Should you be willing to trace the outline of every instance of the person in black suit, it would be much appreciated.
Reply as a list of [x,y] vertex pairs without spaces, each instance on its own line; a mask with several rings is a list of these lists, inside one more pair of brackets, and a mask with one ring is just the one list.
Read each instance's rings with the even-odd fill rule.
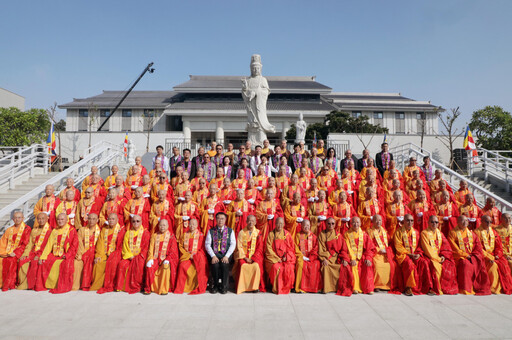
[[357,163],[357,170],[360,171],[367,166],[368,162],[368,161],[370,158],[370,153],[368,149],[364,149],[362,154],[362,158],[359,159]]
[[342,173],[344,168],[348,167],[348,162],[351,158],[353,160],[354,164],[354,166],[357,166],[358,162],[358,159],[352,153],[350,149],[347,149],[345,152],[345,158],[340,161],[340,173]]
[[381,152],[377,153],[376,156],[376,165],[378,169],[382,176],[383,176],[385,171],[389,169],[389,165],[391,161],[392,159],[393,161],[393,156],[394,155],[389,152],[389,147],[388,143],[385,142],[381,144]]

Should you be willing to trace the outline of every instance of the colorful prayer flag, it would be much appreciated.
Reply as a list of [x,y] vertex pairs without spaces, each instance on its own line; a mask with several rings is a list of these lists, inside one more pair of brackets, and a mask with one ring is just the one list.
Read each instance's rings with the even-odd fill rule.
[[125,136],[124,143],[124,156],[127,157],[128,140],[128,133],[127,131]]
[[48,153],[51,157],[51,162],[53,162],[57,155],[56,152],[56,139],[55,137],[54,124],[52,120],[50,131],[47,139]]
[[387,135],[385,132],[384,136],[383,143],[388,143],[387,139]]
[[466,129],[463,145],[466,151],[467,150],[472,150],[472,159],[475,164],[478,164],[479,161],[478,154],[476,147],[476,145],[473,138],[472,133],[468,126]]

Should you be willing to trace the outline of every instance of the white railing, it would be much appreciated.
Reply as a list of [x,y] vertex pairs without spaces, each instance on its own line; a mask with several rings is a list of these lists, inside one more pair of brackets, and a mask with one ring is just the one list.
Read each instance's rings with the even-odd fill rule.
[[409,158],[412,156],[416,156],[419,162],[424,156],[430,156],[431,164],[437,169],[441,169],[448,183],[453,190],[458,190],[460,180],[465,180],[468,184],[469,189],[472,191],[479,206],[483,207],[487,198],[491,197],[495,199],[498,209],[499,207],[503,213],[505,211],[512,212],[512,203],[507,201],[472,181],[467,177],[456,172],[433,158],[430,152],[412,143],[408,143],[390,149],[390,152],[393,154],[397,167],[402,170],[409,162]]
[[494,151],[483,149],[478,149],[479,157],[479,161],[477,165],[470,161],[470,173],[474,174],[474,173],[479,171],[483,172],[483,179],[488,183],[492,178],[499,181],[504,186],[507,193],[511,193],[512,177],[512,170],[510,167],[512,164],[512,159],[501,155],[500,153],[512,153],[512,151]]
[[15,186],[15,179],[28,173],[31,179],[34,175],[34,171],[35,167],[42,167],[45,174],[48,171],[50,159],[47,146],[42,144],[34,144],[34,145],[20,149],[19,151],[12,153],[0,158],[0,187],[7,183],[9,184],[9,189],[13,189]]
[[[19,209],[23,211],[26,221],[33,219],[33,208],[38,199],[43,196],[47,185],[54,185],[57,193],[60,189],[65,187],[65,182],[68,177],[72,177],[75,182],[75,186],[79,186],[84,179],[89,175],[91,166],[95,165],[100,169],[111,166],[114,162],[118,162],[123,155],[122,145],[118,145],[107,142],[100,142],[87,150],[87,153],[84,158],[40,185],[10,204],[0,210],[0,219],[4,219],[5,217],[9,217],[13,210]],[[3,233],[7,225],[0,225],[0,234]],[[11,223],[9,219],[7,223]]]

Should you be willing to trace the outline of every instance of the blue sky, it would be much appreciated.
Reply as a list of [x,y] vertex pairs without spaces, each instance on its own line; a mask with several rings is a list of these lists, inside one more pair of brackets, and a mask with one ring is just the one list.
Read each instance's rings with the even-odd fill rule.
[[149,61],[155,61],[156,73],[144,77],[136,90],[169,90],[188,79],[188,75],[240,75],[249,73],[250,56],[256,52],[262,55],[264,75],[316,75],[318,81],[342,92],[399,92],[408,97],[449,108],[460,106],[464,114],[460,126],[469,120],[472,112],[487,105],[500,105],[508,111],[512,111],[512,1],[427,0],[403,1],[241,1],[11,1],[2,1],[2,19],[0,23],[0,86],[24,96],[27,108],[35,107],[48,108],[54,101],[60,104],[99,93],[103,90],[122,90],[128,88]]

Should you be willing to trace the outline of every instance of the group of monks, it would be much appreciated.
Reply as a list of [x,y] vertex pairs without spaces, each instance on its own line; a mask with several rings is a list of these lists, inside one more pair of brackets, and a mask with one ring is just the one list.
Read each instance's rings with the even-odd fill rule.
[[230,273],[234,280],[236,293],[272,290],[275,294],[333,292],[345,296],[359,293],[370,294],[381,291],[404,295],[477,294],[512,294],[512,236],[511,215],[500,212],[492,198],[488,198],[483,208],[478,207],[464,180],[455,192],[443,178],[443,171],[433,169],[427,156],[419,167],[414,156],[402,172],[398,170],[385,142],[374,160],[367,149],[359,160],[347,149],[344,158],[338,160],[334,149],[325,150],[322,140],[308,152],[302,143],[294,145],[294,152],[287,151],[286,140],[273,148],[266,142],[253,148],[249,141],[236,152],[230,143],[226,150],[213,142],[209,151],[201,148],[193,159],[190,150],[173,148],[173,155],[168,159],[159,145],[150,172],[143,166],[141,157],[137,157],[125,176],[121,175],[117,166],[112,166],[109,177],[102,178],[96,166],[77,189],[71,177],[57,195],[52,185],[47,186],[44,195],[35,206],[33,227],[26,226],[22,212],[15,211],[12,217],[14,225],[7,229],[0,240],[0,286],[2,290],[25,289],[63,293],[75,290],[105,292],[201,294],[209,288],[211,293],[228,291]]

